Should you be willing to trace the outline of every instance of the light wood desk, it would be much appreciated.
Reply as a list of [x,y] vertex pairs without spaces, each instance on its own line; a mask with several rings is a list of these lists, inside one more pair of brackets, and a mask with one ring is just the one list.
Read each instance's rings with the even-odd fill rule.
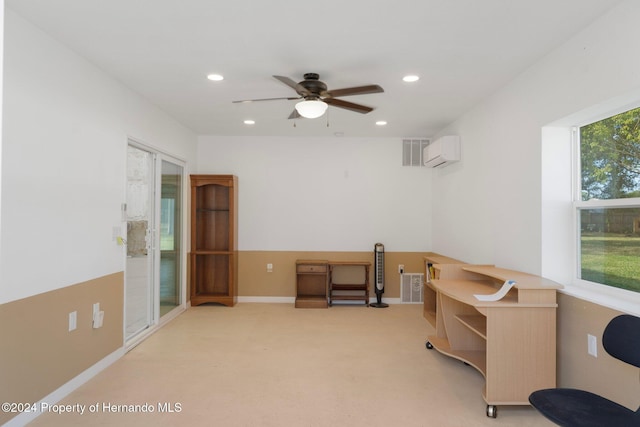
[[[460,264],[448,266],[448,279],[434,279],[431,283],[437,294],[437,305],[434,335],[428,337],[427,347],[435,349],[441,353],[460,360],[478,370],[485,378],[485,386],[482,394],[487,406],[487,417],[497,417],[497,405],[528,405],[528,395],[535,390],[556,387],[556,290],[562,287],[556,283],[538,276],[494,267]],[[506,280],[515,280],[516,284],[506,296],[498,301],[479,301],[473,294],[494,294]]]

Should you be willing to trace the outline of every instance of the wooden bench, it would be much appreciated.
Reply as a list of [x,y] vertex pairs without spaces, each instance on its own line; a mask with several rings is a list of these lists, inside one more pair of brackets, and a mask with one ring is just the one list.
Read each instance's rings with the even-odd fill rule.
[[329,261],[329,305],[331,306],[333,302],[338,300],[357,301],[362,300],[367,307],[369,303],[369,272],[371,263],[364,261]]

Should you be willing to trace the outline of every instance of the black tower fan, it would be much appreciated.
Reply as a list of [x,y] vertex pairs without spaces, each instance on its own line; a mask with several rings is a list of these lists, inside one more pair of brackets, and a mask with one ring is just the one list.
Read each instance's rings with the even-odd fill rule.
[[384,245],[380,243],[376,243],[374,248],[375,264],[375,291],[378,302],[369,305],[376,308],[383,308],[388,307],[388,304],[382,302],[382,295],[384,292]]

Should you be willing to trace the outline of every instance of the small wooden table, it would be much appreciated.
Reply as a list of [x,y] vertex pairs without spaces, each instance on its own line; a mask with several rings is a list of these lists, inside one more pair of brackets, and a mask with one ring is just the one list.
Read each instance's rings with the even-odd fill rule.
[[296,291],[295,308],[328,308],[327,293],[328,260],[296,260]]
[[[369,303],[369,272],[371,263],[364,261],[329,261],[329,305],[331,306],[334,300],[348,300],[357,301],[362,300],[367,307]],[[348,269],[354,270],[358,269],[363,270],[358,275],[352,274],[345,279],[338,276],[339,270]]]

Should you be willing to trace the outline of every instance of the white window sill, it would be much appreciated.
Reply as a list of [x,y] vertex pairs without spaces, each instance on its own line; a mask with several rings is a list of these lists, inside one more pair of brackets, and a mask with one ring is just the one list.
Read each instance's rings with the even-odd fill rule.
[[564,288],[559,290],[561,293],[588,301],[603,306],[619,311],[637,316],[640,316],[640,293],[585,282],[568,285],[564,285]]

